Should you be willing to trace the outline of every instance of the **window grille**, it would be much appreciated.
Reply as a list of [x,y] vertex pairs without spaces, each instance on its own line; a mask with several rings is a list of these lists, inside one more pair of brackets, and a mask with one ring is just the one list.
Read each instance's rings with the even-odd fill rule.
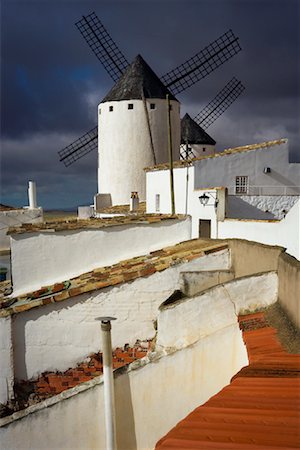
[[134,104],[130,103],[128,105],[128,110],[133,110],[133,105]]
[[235,190],[236,194],[247,194],[248,192],[249,184],[248,180],[248,176],[237,176],[236,179]]

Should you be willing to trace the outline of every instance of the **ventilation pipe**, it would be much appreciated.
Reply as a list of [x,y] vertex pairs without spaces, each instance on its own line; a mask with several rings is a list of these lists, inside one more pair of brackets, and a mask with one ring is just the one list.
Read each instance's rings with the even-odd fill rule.
[[132,192],[131,191],[130,206],[130,212],[137,212],[139,205],[139,199],[138,192],[134,192],[136,191]]
[[36,183],[33,181],[29,181],[28,193],[29,203],[29,209],[36,209],[37,207],[36,189]]
[[104,403],[105,415],[106,437],[106,450],[116,450],[116,436],[115,413],[114,388],[112,356],[111,331],[111,321],[116,319],[112,317],[100,317],[95,320],[101,320],[101,333],[102,337],[103,359],[103,367],[104,389]]

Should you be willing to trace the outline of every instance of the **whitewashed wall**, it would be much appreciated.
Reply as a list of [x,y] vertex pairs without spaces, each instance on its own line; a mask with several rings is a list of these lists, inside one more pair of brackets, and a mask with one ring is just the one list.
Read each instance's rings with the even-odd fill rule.
[[[174,169],[175,212],[179,214],[189,214],[192,218],[192,229],[191,238],[199,238],[199,219],[211,220],[211,238],[218,238],[217,221],[217,215],[221,220],[224,216],[225,206],[225,200],[224,191],[217,189],[212,189],[194,190],[194,166],[189,167],[179,168]],[[147,213],[152,213],[156,212],[156,195],[159,194],[160,198],[160,203],[159,212],[164,213],[171,213],[170,176],[169,169],[156,171],[147,172]],[[207,207],[200,204],[199,197],[205,192],[211,195]],[[215,198],[218,198],[219,202],[217,211],[213,206]]]
[[232,220],[228,219],[218,224],[219,232],[219,238],[234,238],[245,239],[271,245],[279,245],[285,247],[288,253],[300,260],[300,201],[298,201],[290,210],[284,219],[275,222],[248,220]]
[[43,212],[42,208],[33,209],[24,208],[22,209],[4,211],[0,211],[0,250],[10,249],[10,237],[6,234],[9,227],[16,227],[21,225],[24,223],[39,223],[43,221]]
[[212,288],[191,298],[185,298],[172,304],[162,305],[158,317],[158,327],[157,346],[164,348],[172,348],[180,349],[192,344],[204,337],[211,334],[212,330],[218,330],[235,323],[238,314],[248,312],[252,312],[260,308],[269,306],[277,301],[278,289],[278,278],[276,272],[271,272],[262,275],[242,278],[237,280],[230,281],[226,283]]
[[190,239],[190,218],[184,220],[166,220],[150,224],[134,224],[96,229],[84,229],[72,231],[48,232],[16,234],[11,235],[11,258],[14,295],[19,295],[53,283],[66,280],[99,267],[110,265],[126,259],[145,254],[158,249]]
[[[117,444],[119,450],[140,449],[153,449],[157,441],[163,436],[192,410],[205,402],[229,383],[233,375],[248,363],[247,354],[237,322],[217,330],[212,329],[210,334],[189,347],[161,357],[153,353],[151,355],[152,362],[147,359],[144,366],[120,375],[115,378]],[[63,393],[29,409],[15,414],[13,420],[0,419],[0,438],[1,448],[8,450],[19,448],[26,450],[71,449],[106,449],[105,436],[103,391],[102,376]],[[215,315],[215,310],[209,312]],[[232,304],[227,306],[232,309]],[[115,331],[113,326],[113,337]]]
[[226,215],[230,218],[240,218],[263,219],[283,219],[287,213],[299,199],[300,197],[295,195],[280,195],[276,196],[266,195],[252,195],[239,196],[231,195],[227,197],[227,202]]
[[13,335],[15,354],[15,374],[18,379],[29,379],[36,376],[45,371],[65,370],[76,365],[91,353],[99,351],[99,342],[100,324],[94,319],[100,316],[112,316],[117,318],[113,325],[114,329],[112,347],[122,346],[126,343],[133,345],[137,339],[152,339],[155,334],[154,322],[157,317],[159,305],[167,299],[174,290],[180,288],[180,271],[199,270],[204,266],[213,268],[227,264],[228,254],[222,253],[221,257],[216,253],[198,258],[188,263],[177,265],[158,273],[113,287],[78,296],[60,303],[52,304],[14,315]]
[[[195,162],[195,188],[204,188],[207,186],[224,186],[228,188],[229,194],[235,194],[235,176],[248,176],[250,187],[249,195],[300,195],[300,163],[289,163],[289,156],[288,143],[286,142],[279,145],[275,145],[270,147],[227,155],[221,157],[204,159]],[[272,171],[266,174],[262,172],[265,167],[269,167]]]
[[[142,202],[146,197],[146,177],[143,169],[154,164],[148,125],[144,104],[142,100],[117,101],[106,102],[99,105],[98,124],[98,131],[99,164],[98,173],[98,193],[111,193],[113,205],[129,204],[131,191],[137,191]],[[168,162],[167,102],[163,99],[151,99],[146,101],[155,154],[157,163]],[[173,100],[169,103],[172,105],[171,118],[174,159],[179,160],[180,132],[180,104]],[[150,103],[155,103],[155,109],[150,109]],[[133,109],[128,109],[128,103],[133,104]],[[113,107],[113,111],[109,112],[109,107]]]
[[11,317],[7,317],[5,318],[0,318],[0,403],[4,404],[11,398],[13,391],[14,374],[13,363],[13,349],[11,323]]

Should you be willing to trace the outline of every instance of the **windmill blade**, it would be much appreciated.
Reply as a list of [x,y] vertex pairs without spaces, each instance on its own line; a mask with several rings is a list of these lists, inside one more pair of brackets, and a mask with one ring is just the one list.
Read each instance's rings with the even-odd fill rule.
[[91,130],[60,151],[58,152],[61,162],[67,167],[93,150],[97,150],[98,146],[98,127],[96,126]]
[[129,64],[125,57],[112,39],[107,31],[95,13],[94,12],[87,16],[83,16],[82,19],[75,24],[78,29],[96,56],[102,64],[112,79],[116,82]]
[[199,112],[193,120],[198,123],[204,129],[208,128],[219,116],[223,114],[232,103],[238,98],[240,94],[244,91],[245,87],[240,81],[233,77],[219,93],[215,97],[203,110]]
[[175,95],[181,92],[194,84],[201,79],[205,78],[209,74],[236,54],[241,50],[238,39],[231,30],[229,30],[191,58],[179,66],[162,77],[161,80],[166,86],[170,88],[171,92]]

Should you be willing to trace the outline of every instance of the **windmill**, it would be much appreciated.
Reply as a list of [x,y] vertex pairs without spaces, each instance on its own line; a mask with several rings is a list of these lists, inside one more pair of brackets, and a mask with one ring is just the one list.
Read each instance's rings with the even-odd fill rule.
[[[142,163],[146,166],[151,152],[152,163],[160,162],[162,155],[156,154],[154,146],[161,148],[165,147],[165,142],[157,142],[158,131],[153,129],[153,123],[157,121],[151,108],[158,110],[157,106],[167,93],[172,96],[174,121],[177,113],[179,118],[179,109],[174,102],[178,102],[175,96],[205,77],[235,55],[241,50],[238,39],[230,29],[191,58],[159,79],[141,57],[137,59],[130,65],[105,28],[95,13],[83,17],[76,25],[82,35],[98,59],[116,84],[100,104],[98,118],[99,124],[59,152],[60,161],[68,166],[92,151],[97,149],[99,140],[99,158],[102,169],[102,176],[109,169],[109,176],[111,180],[120,178],[124,168],[116,168],[117,158],[110,153],[113,146],[109,145],[107,139],[103,138],[107,126],[113,115],[107,115],[105,111],[111,112],[126,101],[140,100],[139,105],[131,103],[125,106],[132,110],[135,105],[135,111],[143,107],[148,130],[146,146],[150,152],[141,157],[138,150],[127,156],[127,178],[130,178],[129,168],[133,164],[138,171]],[[244,88],[240,82],[233,78],[225,87],[194,119],[204,127],[210,126],[232,103],[241,93]],[[148,79],[140,85],[140,91],[137,97],[132,81],[138,69]],[[111,183],[101,182],[99,173],[99,192],[110,192]],[[129,134],[141,136],[143,135],[132,123]],[[127,88],[124,82],[130,83],[131,98],[123,95]],[[124,129],[115,121],[113,126],[119,128],[120,134],[120,140]],[[130,190],[140,190],[141,180]],[[149,81],[153,91],[149,95],[146,86]],[[111,136],[116,134],[116,128],[111,127],[109,131]],[[125,157],[120,146],[118,160]],[[109,105],[109,109],[101,108],[101,104]],[[109,153],[104,151],[107,144],[110,148]],[[106,119],[105,128],[103,126],[103,113]],[[113,203],[120,201],[120,195],[118,199],[113,199]],[[122,189],[122,182],[117,188]],[[105,166],[106,160],[111,162]],[[101,155],[101,148],[105,153]],[[140,142],[139,149],[143,147]],[[139,75],[136,80],[140,81]],[[160,114],[157,110],[155,114]]]

